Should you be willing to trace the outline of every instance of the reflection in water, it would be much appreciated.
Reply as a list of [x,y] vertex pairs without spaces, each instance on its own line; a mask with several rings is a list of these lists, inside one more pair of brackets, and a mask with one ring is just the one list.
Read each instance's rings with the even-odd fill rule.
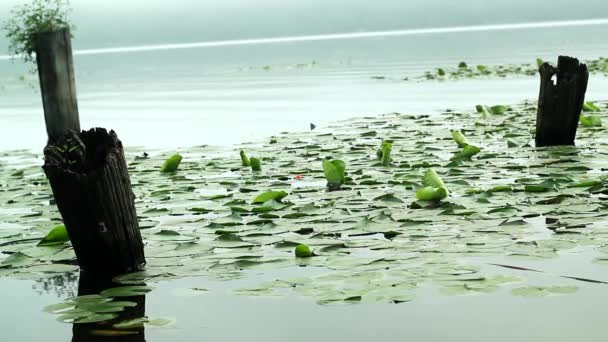
[[[98,341],[111,342],[145,342],[145,329],[143,324],[127,329],[117,329],[113,328],[113,324],[139,318],[145,317],[145,295],[120,298],[121,301],[137,302],[136,306],[124,308],[124,311],[120,312],[118,317],[108,322],[102,323],[80,324],[73,324],[73,335],[72,342],[94,342]],[[98,277],[83,272],[80,276],[78,291],[78,296],[93,295],[98,294],[104,290],[115,287],[121,286],[113,282],[111,277]]]
[[75,297],[78,291],[77,284],[79,278],[77,273],[67,273],[47,278],[36,280],[32,287],[38,295],[47,294],[53,294],[60,298],[66,298]]

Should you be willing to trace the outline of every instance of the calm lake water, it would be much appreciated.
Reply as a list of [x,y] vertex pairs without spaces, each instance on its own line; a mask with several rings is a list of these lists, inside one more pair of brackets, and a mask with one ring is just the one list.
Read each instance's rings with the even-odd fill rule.
[[[236,17],[207,32],[207,25],[200,24],[186,34],[181,23],[188,27],[194,19],[217,21],[208,6],[193,1],[185,2],[182,10],[151,7],[131,21],[110,6],[75,0],[77,30],[74,46],[77,51],[92,53],[77,55],[75,60],[82,127],[101,126],[115,129],[126,145],[162,148],[173,148],[205,144],[230,144],[261,139],[281,131],[305,130],[311,122],[322,124],[355,116],[395,112],[433,113],[447,108],[468,109],[479,103],[512,103],[538,97],[537,77],[517,77],[508,79],[455,82],[399,82],[400,78],[416,76],[438,67],[456,66],[461,60],[473,64],[533,63],[537,57],[552,61],[561,53],[585,59],[608,55],[607,23],[567,22],[602,18],[587,13],[603,13],[600,9],[608,7],[604,2],[590,1],[575,6],[563,1],[539,15],[543,1],[500,1],[490,6],[481,1],[458,1],[450,5],[438,1],[390,2],[372,11],[366,1],[349,2],[349,14],[335,10],[341,6],[316,2],[305,8],[273,1],[260,1],[248,15],[236,5],[244,2],[230,1],[216,9],[216,15],[235,13]],[[0,125],[9,128],[0,137],[0,150],[23,148],[40,150],[45,142],[43,115],[35,76],[27,75],[25,66],[0,59]],[[254,25],[263,10],[273,7],[297,17],[308,18],[315,7],[320,19],[313,21],[290,22],[271,13],[263,25]],[[400,30],[363,38],[315,37],[294,41],[293,36]],[[605,78],[593,76],[588,94],[590,98],[603,98]],[[288,37],[280,42],[242,42],[226,46],[227,40]],[[183,48],[162,45],[195,42],[224,42],[207,47]],[[165,11],[182,13],[184,19],[178,25],[160,17]],[[134,22],[149,30],[148,36],[139,30],[121,31]],[[117,24],[99,31],[100,18],[111,20]],[[527,26],[486,27],[524,22]],[[396,81],[374,80],[372,76],[388,76]],[[128,47],[122,50],[96,51],[90,49]],[[241,27],[240,35],[234,35],[232,26]],[[545,28],[542,23],[550,20],[558,22]],[[139,46],[148,46],[144,51],[132,51]],[[586,8],[598,8],[591,12],[580,12]],[[95,19],[89,13],[95,10],[99,13]],[[439,34],[432,28],[445,28]]]
[[[260,140],[279,132],[307,130],[310,122],[320,125],[357,116],[375,115],[389,112],[436,113],[446,109],[469,110],[477,104],[511,104],[538,97],[538,77],[452,81],[402,81],[438,67],[455,66],[461,61],[477,64],[533,63],[537,57],[552,61],[561,53],[587,59],[608,55],[608,24],[577,24],[555,23],[554,27],[484,28],[480,25],[597,19],[608,10],[606,1],[554,1],[545,13],[546,1],[470,1],[386,1],[372,7],[368,1],[314,1],[296,5],[275,1],[227,1],[221,5],[187,1],[170,6],[127,2],[125,12],[118,12],[116,0],[91,5],[85,0],[75,1],[77,30],[74,45],[76,50],[129,47],[119,51],[110,50],[77,54],[75,61],[82,127],[102,126],[115,129],[125,144],[166,150],[205,144],[225,145]],[[146,314],[175,317],[177,323],[169,329],[146,329],[146,341],[358,341],[406,339],[416,341],[603,341],[608,335],[602,328],[607,301],[603,285],[561,280],[581,287],[577,295],[537,299],[515,298],[506,291],[488,296],[440,296],[434,287],[419,288],[416,301],[397,305],[365,305],[322,306],[300,297],[250,298],[229,294],[225,283],[190,277],[178,281],[158,283],[146,299]],[[42,308],[76,294],[77,279],[52,285],[23,280],[0,279],[0,341],[69,341],[73,327],[57,322],[53,315],[42,312]],[[45,143],[44,121],[36,81],[21,64],[0,59],[0,150],[25,149],[40,151]],[[438,33],[415,31],[347,39],[313,38],[301,41],[263,42],[183,48],[161,46],[171,44],[374,31],[406,30],[466,26],[472,29]],[[545,271],[608,280],[608,273],[600,266],[576,260],[583,257],[575,254],[541,263]],[[590,80],[588,99],[607,99],[608,78],[593,75]],[[176,288],[204,287],[211,290],[202,296],[184,298],[171,295]],[[270,273],[252,273],[247,279],[230,284],[232,289],[241,282],[255,283],[276,276]],[[550,275],[529,276],[540,284],[551,284]],[[0,3],[0,17],[4,17],[9,6],[17,0]],[[294,275],[315,269],[288,269]],[[540,266],[531,260],[521,265],[533,268]],[[142,51],[132,51],[135,46],[148,46]],[[390,79],[378,80],[373,76],[385,76]]]
[[[252,341],[274,341],[285,340],[301,342],[311,341],[389,341],[399,338],[418,341],[505,341],[552,341],[563,342],[575,340],[596,341],[606,340],[608,333],[602,328],[606,303],[606,285],[585,283],[572,280],[557,280],[553,275],[524,273],[528,279],[538,285],[552,285],[557,281],[561,284],[579,286],[577,295],[542,298],[515,297],[506,289],[490,295],[448,296],[440,293],[436,287],[426,285],[415,291],[416,300],[401,304],[350,304],[323,306],[304,298],[292,295],[284,297],[245,297],[229,293],[234,287],[251,285],[264,280],[271,280],[280,275],[307,276],[317,274],[314,268],[297,268],[274,272],[252,272],[244,281],[216,282],[201,278],[190,278],[154,284],[155,289],[146,296],[146,314],[152,317],[173,317],[177,322],[169,328],[146,328],[146,341],[195,341],[202,340],[225,341],[245,340]],[[55,316],[41,311],[44,306],[54,304],[77,293],[77,279],[72,279],[58,286],[24,281],[3,279],[0,284],[7,295],[3,297],[3,308],[0,312],[2,335],[8,341],[70,341],[73,326],[55,321]],[[556,260],[542,261],[517,261],[519,266],[539,268],[558,274],[568,268],[579,277],[607,277],[605,266],[588,263],[589,254],[566,254]],[[176,290],[204,287],[210,291],[197,297],[180,297]],[[489,273],[522,276],[522,271],[512,271],[485,265]],[[506,262],[501,258],[476,260],[482,267],[485,262]],[[89,342],[89,339],[76,339],[80,342]]]

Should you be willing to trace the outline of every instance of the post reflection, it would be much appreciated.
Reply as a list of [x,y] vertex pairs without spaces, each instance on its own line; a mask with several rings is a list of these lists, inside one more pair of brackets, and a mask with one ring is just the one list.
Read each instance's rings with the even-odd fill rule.
[[[114,324],[145,317],[145,295],[126,297],[120,298],[120,301],[128,301],[137,303],[137,305],[132,307],[126,307],[122,312],[118,313],[118,317],[108,322],[101,323],[81,324],[73,324],[73,333],[72,342],[96,342],[100,341],[109,342],[145,342],[145,329],[143,324],[135,325],[119,329],[115,328]],[[113,282],[111,277],[99,277],[82,272],[80,276],[78,291],[78,296],[93,295],[98,294],[104,290],[116,287],[120,285]]]

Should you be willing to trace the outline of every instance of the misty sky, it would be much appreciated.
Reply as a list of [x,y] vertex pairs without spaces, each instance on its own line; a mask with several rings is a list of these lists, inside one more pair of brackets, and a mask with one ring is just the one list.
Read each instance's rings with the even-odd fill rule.
[[[325,0],[294,1],[290,0],[111,0],[71,0],[75,10],[72,19],[77,26],[75,48],[90,48],[235,39],[361,31],[504,23],[553,20],[584,19],[608,17],[608,0],[554,0],[549,3],[545,0]],[[0,0],[0,18],[6,18],[11,7],[25,0]],[[2,34],[0,38],[0,54],[5,53],[7,44]]]

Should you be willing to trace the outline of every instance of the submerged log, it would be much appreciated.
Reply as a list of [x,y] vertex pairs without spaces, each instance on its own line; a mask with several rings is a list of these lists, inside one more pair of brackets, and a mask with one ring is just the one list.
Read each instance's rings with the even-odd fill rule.
[[589,75],[586,65],[579,62],[577,58],[559,56],[557,69],[548,63],[544,63],[539,67],[540,79],[540,90],[538,103],[536,127],[536,147],[562,145],[574,145],[575,141],[577,128],[584,101]]
[[134,198],[121,142],[113,131],[108,132],[102,128],[96,128],[80,133],[71,130],[55,142],[50,141],[44,150],[45,159],[44,170],[50,182],[56,203],[61,214],[82,271],[98,274],[115,275],[139,270],[145,263],[144,251],[134,203]]

